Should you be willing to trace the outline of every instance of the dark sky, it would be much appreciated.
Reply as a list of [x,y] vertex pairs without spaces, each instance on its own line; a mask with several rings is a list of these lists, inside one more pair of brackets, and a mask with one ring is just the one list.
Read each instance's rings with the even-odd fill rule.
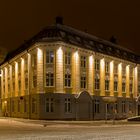
[[140,54],[140,49],[139,45],[140,35],[139,36],[140,30],[140,0],[82,0],[1,0],[0,3],[0,46],[6,48],[11,51],[16,48],[20,45],[26,40],[30,38],[37,33],[43,28],[49,25],[54,23],[55,17],[59,15],[64,17],[64,24],[69,25],[73,27],[84,31],[86,29],[88,33],[90,33],[94,35],[108,40],[113,34],[117,37],[119,44],[136,52]]

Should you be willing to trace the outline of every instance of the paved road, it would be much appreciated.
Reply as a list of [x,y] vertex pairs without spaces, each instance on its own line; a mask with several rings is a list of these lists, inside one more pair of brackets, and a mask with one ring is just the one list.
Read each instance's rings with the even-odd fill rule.
[[75,124],[69,125],[71,124],[61,124],[57,123],[57,124],[54,123],[50,125],[45,126],[45,127],[41,124],[37,124],[21,122],[10,119],[0,119],[0,140],[48,140],[140,140],[140,124],[132,124],[114,125],[110,125],[112,124],[106,125],[102,124],[104,125],[97,126],[93,125]]

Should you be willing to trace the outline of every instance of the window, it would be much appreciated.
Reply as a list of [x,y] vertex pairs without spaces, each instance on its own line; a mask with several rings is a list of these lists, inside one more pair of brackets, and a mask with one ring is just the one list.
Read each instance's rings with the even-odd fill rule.
[[108,73],[109,73],[109,62],[105,62],[105,72]]
[[47,73],[46,74],[46,86],[53,86],[54,84],[54,74],[50,72],[49,72]]
[[81,88],[86,88],[86,76],[84,75],[82,76],[81,77]]
[[116,102],[114,105],[114,112],[117,113],[118,113],[118,104]]
[[98,71],[100,70],[100,60],[99,59],[95,59],[95,70]]
[[133,110],[132,107],[132,102],[130,100],[129,105],[129,113],[131,110],[131,114]]
[[99,75],[96,75],[95,80],[95,89],[98,90],[100,89],[100,82]]
[[65,52],[65,63],[66,65],[70,65],[71,63],[71,53],[69,52]]
[[27,56],[24,60],[24,68],[25,72],[28,71],[28,60]]
[[118,64],[114,64],[114,73],[117,74],[118,72]]
[[37,56],[34,54],[31,55],[32,64],[32,68],[35,68],[32,70],[35,70],[37,65]]
[[25,90],[29,89],[28,88],[28,78],[26,76],[25,81]]
[[15,108],[14,101],[13,99],[12,101],[12,109],[11,107],[13,113],[15,110],[14,106]]
[[115,75],[114,80],[114,91],[117,92],[118,90],[118,79]]
[[126,112],[125,107],[125,101],[122,101],[122,113],[125,113]]
[[15,74],[15,65],[13,63],[12,68],[12,76],[16,75]]
[[71,74],[67,74],[69,73],[65,74],[65,87],[71,87]]
[[18,80],[18,83],[19,91],[21,91],[21,80]]
[[138,93],[140,93],[140,80],[138,83]]
[[71,111],[71,102],[70,98],[65,98],[65,113],[70,113]]
[[24,113],[27,112],[27,102],[25,98],[24,101]]
[[33,97],[32,100],[32,113],[36,113],[36,101]]
[[18,62],[18,74],[22,73],[21,72],[21,62],[22,61]]
[[15,90],[15,81],[13,79],[13,93]]
[[17,104],[18,109],[18,112],[20,112],[20,100],[18,100],[18,106]]
[[122,75],[126,75],[126,67],[124,65],[122,68]]
[[86,68],[86,57],[85,56],[81,56],[81,67]]
[[123,79],[122,84],[122,92],[126,92],[126,86],[125,79]]
[[46,101],[46,112],[54,112],[54,99],[52,98],[47,98]]
[[34,89],[37,85],[37,76],[35,75],[33,75],[33,87]]
[[54,52],[52,51],[47,50],[46,53],[46,63],[50,64],[54,62]]
[[94,109],[95,113],[100,113],[100,101],[99,100],[95,100],[94,103]]
[[109,91],[109,80],[107,78],[105,81],[105,90],[108,91]]
[[130,80],[129,89],[130,95],[133,91],[133,87],[132,80]]

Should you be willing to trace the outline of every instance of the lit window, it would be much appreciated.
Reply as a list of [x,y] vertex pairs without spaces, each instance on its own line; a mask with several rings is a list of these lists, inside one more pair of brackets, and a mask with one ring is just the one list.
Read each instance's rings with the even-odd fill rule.
[[54,84],[54,74],[50,72],[49,72],[47,73],[46,74],[46,86],[53,86]]
[[94,112],[96,113],[100,113],[100,101],[99,100],[95,100],[94,103]]
[[69,52],[65,52],[65,63],[66,65],[70,65],[71,63],[71,53]]
[[95,70],[98,71],[100,70],[100,60],[99,59],[95,59]]
[[71,111],[71,102],[70,98],[65,98],[65,113],[70,113]]
[[99,75],[96,75],[95,80],[95,89],[98,90],[100,89],[100,80]]
[[86,68],[86,57],[85,56],[81,56],[81,67]]
[[86,76],[84,75],[82,76],[81,77],[81,88],[86,88]]
[[52,51],[47,50],[46,53],[46,63],[50,64],[54,62],[54,52]]
[[67,74],[69,73],[65,74],[65,87],[71,87],[71,74]]
[[46,112],[54,112],[54,99],[52,98],[47,98],[46,101]]
[[105,72],[108,73],[109,71],[109,62],[105,62]]

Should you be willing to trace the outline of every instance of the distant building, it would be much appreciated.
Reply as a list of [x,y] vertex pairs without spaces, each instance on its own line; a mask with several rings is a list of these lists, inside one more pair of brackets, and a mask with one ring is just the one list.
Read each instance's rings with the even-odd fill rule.
[[[61,19],[57,20],[55,25],[47,27],[31,39],[19,47],[15,52],[8,54],[3,63],[1,63],[1,88],[2,112],[4,116],[38,119],[60,119],[83,120],[95,120],[99,119],[112,118],[114,112],[116,118],[127,118],[127,117],[140,114],[136,100],[140,92],[140,57],[132,52],[110,42],[77,30],[62,24]],[[108,97],[108,102],[103,98]],[[110,101],[115,97],[116,101]]]

